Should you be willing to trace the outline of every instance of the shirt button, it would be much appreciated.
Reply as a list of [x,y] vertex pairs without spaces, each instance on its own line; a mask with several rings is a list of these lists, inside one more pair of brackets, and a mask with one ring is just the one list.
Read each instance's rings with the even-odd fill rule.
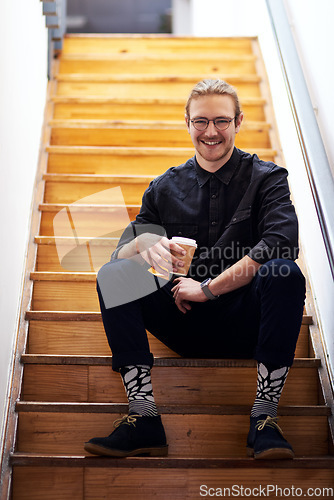
[[217,197],[216,193],[215,195],[214,193],[211,197],[212,199],[216,199]]
[[178,236],[182,236],[182,232],[180,230],[177,234]]
[[217,225],[217,222],[216,221],[212,221],[211,224],[213,226]]

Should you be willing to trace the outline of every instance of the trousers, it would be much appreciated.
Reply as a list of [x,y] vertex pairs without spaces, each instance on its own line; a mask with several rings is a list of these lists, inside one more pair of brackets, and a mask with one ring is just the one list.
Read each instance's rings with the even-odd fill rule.
[[123,366],[143,364],[152,367],[154,359],[149,346],[147,330],[164,344],[182,357],[209,358],[225,358],[254,359],[265,364],[280,366],[292,366],[297,342],[302,320],[305,297],[305,279],[296,262],[283,259],[274,259],[263,264],[249,285],[220,296],[217,300],[200,303],[193,302],[191,310],[184,314],[180,312],[175,304],[171,290],[173,283],[155,277],[139,264],[130,260],[120,259],[110,261],[101,268],[97,277],[97,287],[103,323],[112,355],[112,369],[118,372]]

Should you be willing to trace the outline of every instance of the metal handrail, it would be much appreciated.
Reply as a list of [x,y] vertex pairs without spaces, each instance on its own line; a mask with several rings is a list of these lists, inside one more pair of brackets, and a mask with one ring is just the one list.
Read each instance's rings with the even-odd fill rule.
[[282,0],[266,0],[267,6],[273,29],[291,108],[304,160],[308,178],[328,258],[330,268],[334,280],[334,181],[310,97],[286,12]]

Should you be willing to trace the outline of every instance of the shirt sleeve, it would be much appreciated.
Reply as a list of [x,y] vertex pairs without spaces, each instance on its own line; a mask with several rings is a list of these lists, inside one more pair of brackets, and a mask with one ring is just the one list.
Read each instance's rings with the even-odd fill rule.
[[261,264],[275,258],[280,258],[294,260],[298,257],[299,250],[298,245],[298,222],[295,210],[290,198],[290,192],[287,179],[288,174],[285,168],[275,166],[263,180],[259,189],[259,195],[256,204],[257,219],[256,220],[256,230],[260,239],[256,245],[249,251],[248,256],[255,261]]

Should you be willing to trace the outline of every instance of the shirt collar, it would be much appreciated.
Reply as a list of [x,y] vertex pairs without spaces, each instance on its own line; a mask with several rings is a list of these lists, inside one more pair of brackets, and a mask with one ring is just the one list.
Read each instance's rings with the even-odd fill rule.
[[228,185],[234,174],[239,164],[241,158],[238,150],[235,146],[230,159],[218,170],[214,174],[204,169],[199,165],[195,155],[195,168],[198,182],[200,187],[203,187],[208,180],[212,175],[216,176],[220,181],[227,185]]

